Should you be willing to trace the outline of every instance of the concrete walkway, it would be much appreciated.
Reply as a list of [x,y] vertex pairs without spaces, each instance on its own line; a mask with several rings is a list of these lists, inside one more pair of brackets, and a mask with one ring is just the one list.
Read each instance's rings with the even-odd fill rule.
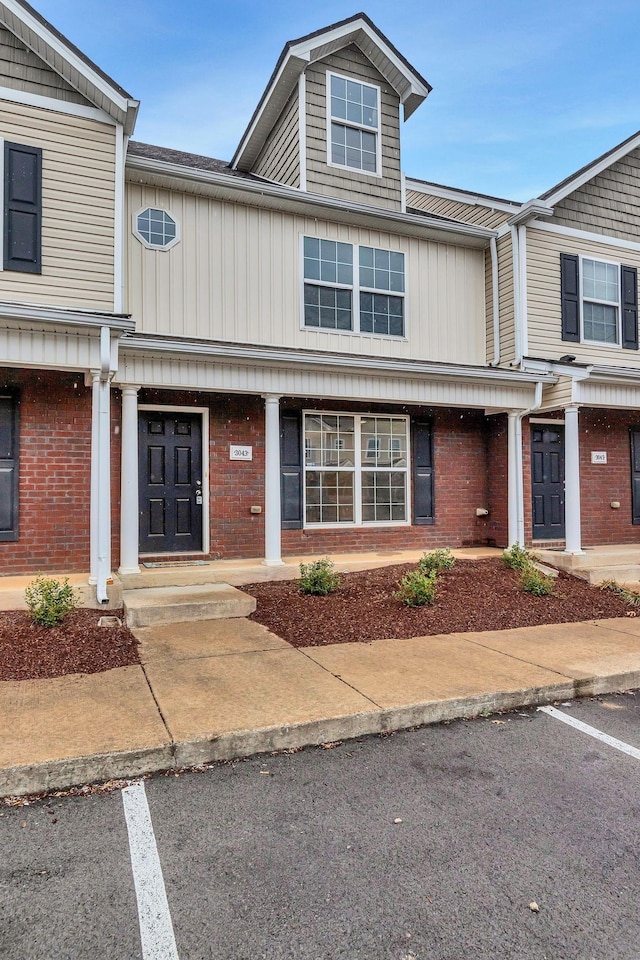
[[0,683],[0,795],[35,793],[99,780],[126,777],[273,750],[297,747],[584,695],[596,695],[640,686],[640,618],[627,618],[491,632],[444,635],[297,650],[259,624],[241,618],[136,629],[141,644],[141,664],[92,675],[77,675],[56,679]]

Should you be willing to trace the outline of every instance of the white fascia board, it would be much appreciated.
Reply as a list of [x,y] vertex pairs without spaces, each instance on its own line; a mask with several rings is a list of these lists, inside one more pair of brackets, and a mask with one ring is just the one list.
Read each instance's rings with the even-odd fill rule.
[[557,377],[550,373],[531,374],[525,371],[499,368],[450,365],[428,362],[395,360],[386,358],[310,352],[230,344],[176,341],[139,334],[125,337],[121,344],[121,350],[152,353],[159,352],[183,356],[215,358],[221,360],[273,364],[289,364],[297,366],[358,370],[403,374],[421,378],[449,379],[482,382],[496,381],[525,384],[531,384],[541,380],[548,383],[556,383]]
[[521,364],[521,369],[538,377],[547,374],[551,375],[557,379],[559,377],[569,377],[575,380],[581,380],[586,379],[591,375],[592,367],[589,365],[585,367],[535,358],[525,357]]
[[635,383],[640,383],[640,370],[634,370],[630,368],[622,367],[598,365],[593,365],[590,369],[590,379],[602,382],[610,382],[631,381]]
[[566,226],[559,224],[533,220],[529,225],[530,227],[570,238],[579,239],[587,241],[634,251],[640,251],[640,242],[632,241],[610,236],[606,234],[596,233]]
[[133,332],[135,328],[135,322],[127,317],[110,315],[71,309],[44,307],[28,304],[6,303],[0,303],[0,319],[4,320],[25,321],[32,321],[57,324],[62,324],[66,326],[99,327],[105,326],[124,332]]
[[472,206],[480,206],[507,213],[516,214],[520,209],[522,204],[516,202],[512,203],[500,200],[495,200],[465,191],[438,185],[428,185],[408,177],[405,180],[407,189],[427,195],[463,203]]
[[227,174],[185,167],[178,164],[136,156],[128,156],[126,162],[127,169],[143,171],[181,181],[201,183],[232,190],[238,194],[269,196],[281,200],[326,210],[330,214],[332,209],[367,215],[373,219],[439,232],[443,241],[455,243],[457,237],[476,241],[473,246],[482,248],[488,247],[491,237],[497,236],[497,232],[486,228],[460,222],[448,222],[439,218],[405,213],[399,213],[386,209],[310,193],[264,180],[235,177]]
[[548,197],[544,202],[552,206],[560,202],[576,190],[625,156],[640,145],[640,132],[631,139],[621,145],[611,153],[589,166]]
[[29,92],[8,87],[0,86],[0,99],[7,101],[57,112],[65,114],[94,120],[108,125],[117,126],[117,121],[100,108],[90,106],[43,96]]
[[525,225],[535,218],[542,217],[549,217],[553,215],[553,208],[550,203],[536,199],[531,199],[521,206],[517,213],[509,219],[509,226],[520,226]]
[[[45,46],[59,55],[91,85],[110,101],[125,116],[130,115],[131,110],[137,110],[138,102],[126,98],[105,79],[97,73],[63,41],[49,31],[41,21],[36,18],[24,7],[15,0],[3,0],[0,4],[0,21],[5,22],[7,29],[14,33],[10,22],[5,21],[7,12],[41,40]],[[21,42],[32,49],[26,38],[20,37]],[[32,50],[38,57],[43,58],[42,51]],[[53,65],[49,64],[54,71]]]

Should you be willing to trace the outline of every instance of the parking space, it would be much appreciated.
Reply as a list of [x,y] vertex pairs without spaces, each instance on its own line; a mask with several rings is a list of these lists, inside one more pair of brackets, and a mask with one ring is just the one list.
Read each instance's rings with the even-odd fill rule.
[[[640,888],[638,796],[640,761],[542,712],[525,712],[440,725],[383,737],[216,766],[206,771],[151,779],[143,789],[154,829],[141,840],[146,884],[153,883],[143,844],[157,851],[167,906],[158,910],[166,909],[176,946],[165,936],[141,945],[138,908],[146,910],[134,887],[135,859],[131,854],[121,793],[57,801],[52,816],[44,803],[2,811],[0,838],[7,853],[2,865],[2,943],[8,960],[36,957],[188,959],[393,960],[473,957],[572,960],[637,958],[640,926],[637,910]],[[559,710],[636,747],[640,696],[624,695],[558,706]]]

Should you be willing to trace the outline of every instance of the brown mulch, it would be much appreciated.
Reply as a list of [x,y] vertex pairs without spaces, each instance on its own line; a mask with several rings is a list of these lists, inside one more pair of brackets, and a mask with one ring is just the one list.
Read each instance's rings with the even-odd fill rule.
[[459,632],[497,630],[519,627],[627,616],[630,611],[626,603],[609,591],[590,586],[586,581],[561,573],[555,581],[556,596],[536,597],[521,590],[518,572],[507,568],[499,557],[476,561],[458,560],[454,568],[441,574],[434,605],[417,608],[406,607],[393,597],[397,581],[409,571],[416,569],[415,565],[397,565],[342,575],[339,588],[332,595],[321,597],[300,595],[298,581],[256,583],[241,588],[258,600],[257,611],[250,617],[297,647],[325,645],[343,642],[369,642],[377,639],[402,638]]
[[138,642],[127,627],[98,627],[98,621],[101,616],[116,616],[123,619],[123,610],[99,610],[82,608],[69,613],[58,627],[39,627],[33,623],[28,610],[0,611],[0,680],[16,680],[50,678],[76,673],[92,674],[110,669],[139,663]]

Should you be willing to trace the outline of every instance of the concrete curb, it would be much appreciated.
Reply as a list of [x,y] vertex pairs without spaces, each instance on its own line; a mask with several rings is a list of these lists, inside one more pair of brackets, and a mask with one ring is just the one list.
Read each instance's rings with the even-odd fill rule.
[[132,778],[147,774],[283,750],[298,748],[438,723],[447,720],[476,717],[482,714],[533,706],[584,696],[594,696],[640,687],[640,670],[605,677],[596,676],[514,691],[490,693],[478,696],[404,705],[293,725],[234,731],[216,737],[177,742],[158,747],[73,758],[67,758],[31,765],[22,765],[0,769],[0,796],[16,796],[62,790],[92,782]]

